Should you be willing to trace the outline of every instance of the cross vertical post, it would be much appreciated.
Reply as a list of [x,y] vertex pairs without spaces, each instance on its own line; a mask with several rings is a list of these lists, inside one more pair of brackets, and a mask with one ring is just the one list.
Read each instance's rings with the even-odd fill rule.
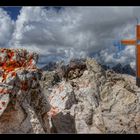
[[137,25],[136,28],[136,39],[128,40],[121,40],[121,44],[126,45],[135,45],[136,47],[136,84],[139,88],[140,86],[140,25]]
[[137,39],[136,37],[137,41],[136,50],[136,71],[137,73],[136,82],[139,88],[140,86],[140,25],[137,25],[136,35]]

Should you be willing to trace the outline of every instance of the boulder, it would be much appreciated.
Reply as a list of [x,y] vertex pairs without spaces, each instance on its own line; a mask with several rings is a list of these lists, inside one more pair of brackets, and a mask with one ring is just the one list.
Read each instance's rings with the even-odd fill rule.
[[21,49],[7,49],[1,48],[0,51],[0,72],[1,76],[0,81],[0,133],[45,133],[49,132],[48,129],[47,116],[47,112],[49,109],[49,105],[42,91],[42,89],[39,83],[41,72],[36,66],[38,55],[35,53],[28,52],[27,50]]

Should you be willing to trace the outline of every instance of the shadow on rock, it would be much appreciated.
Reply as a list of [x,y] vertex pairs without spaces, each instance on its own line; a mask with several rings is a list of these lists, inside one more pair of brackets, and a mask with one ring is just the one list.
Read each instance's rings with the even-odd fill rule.
[[75,121],[74,116],[70,115],[70,114],[69,112],[65,113],[61,112],[57,114],[58,115],[53,116],[51,122],[52,122],[52,126],[51,133],[76,133]]

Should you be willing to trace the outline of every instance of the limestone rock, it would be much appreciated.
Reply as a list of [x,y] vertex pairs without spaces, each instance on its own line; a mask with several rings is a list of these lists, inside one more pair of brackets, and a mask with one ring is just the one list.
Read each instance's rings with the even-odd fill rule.
[[60,85],[54,87],[52,93],[50,95],[48,100],[51,106],[51,108],[49,112],[48,113],[48,117],[49,115],[52,125],[52,131],[55,127],[55,131],[52,132],[63,133],[73,133],[75,132],[74,123],[74,118],[75,117],[71,116],[69,109],[73,106],[72,105],[77,103],[75,96],[73,92],[72,86],[68,83],[63,82],[59,84]]
[[49,105],[46,99],[39,83],[41,71],[36,67],[37,57],[38,57],[36,53],[29,53],[28,51],[21,49],[0,49],[0,66],[1,70],[0,89],[0,133],[45,133],[49,132],[48,127],[48,123],[46,120],[48,119],[47,114],[47,113],[49,109]]
[[36,67],[37,55],[33,53],[30,53],[24,50],[2,49],[0,51],[0,101],[0,133],[72,133],[99,133],[103,134],[110,133],[140,133],[140,90],[135,84],[135,77],[129,75],[121,74],[109,69],[105,69],[93,59],[89,58],[81,62],[75,60],[66,66],[62,64],[57,68],[53,67],[53,71],[41,71]]
[[49,95],[49,101],[51,108],[48,114],[51,125],[51,133],[140,133],[140,120],[139,122],[140,102],[138,93],[138,88],[135,84],[135,78],[132,76],[116,73],[112,70],[104,70],[95,60],[88,58],[86,61],[86,65],[87,69],[84,70],[83,74],[79,77],[68,79],[68,81],[63,81],[52,87],[52,90]]

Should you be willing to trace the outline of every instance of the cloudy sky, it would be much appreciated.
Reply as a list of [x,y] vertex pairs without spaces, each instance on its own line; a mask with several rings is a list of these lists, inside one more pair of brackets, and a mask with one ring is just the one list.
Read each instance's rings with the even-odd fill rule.
[[114,65],[118,63],[125,64],[131,64],[132,67],[135,68],[135,46],[120,46],[119,40],[127,38],[135,38],[135,32],[136,18],[140,18],[140,7],[96,7],[79,7],[73,6],[75,7],[0,7],[0,47],[13,48],[25,48],[32,51],[39,53],[40,57],[39,62],[39,66],[43,66],[47,62],[52,61],[63,60],[68,61],[72,58],[84,58],[90,56],[96,58],[99,62],[104,63],[108,65]]

